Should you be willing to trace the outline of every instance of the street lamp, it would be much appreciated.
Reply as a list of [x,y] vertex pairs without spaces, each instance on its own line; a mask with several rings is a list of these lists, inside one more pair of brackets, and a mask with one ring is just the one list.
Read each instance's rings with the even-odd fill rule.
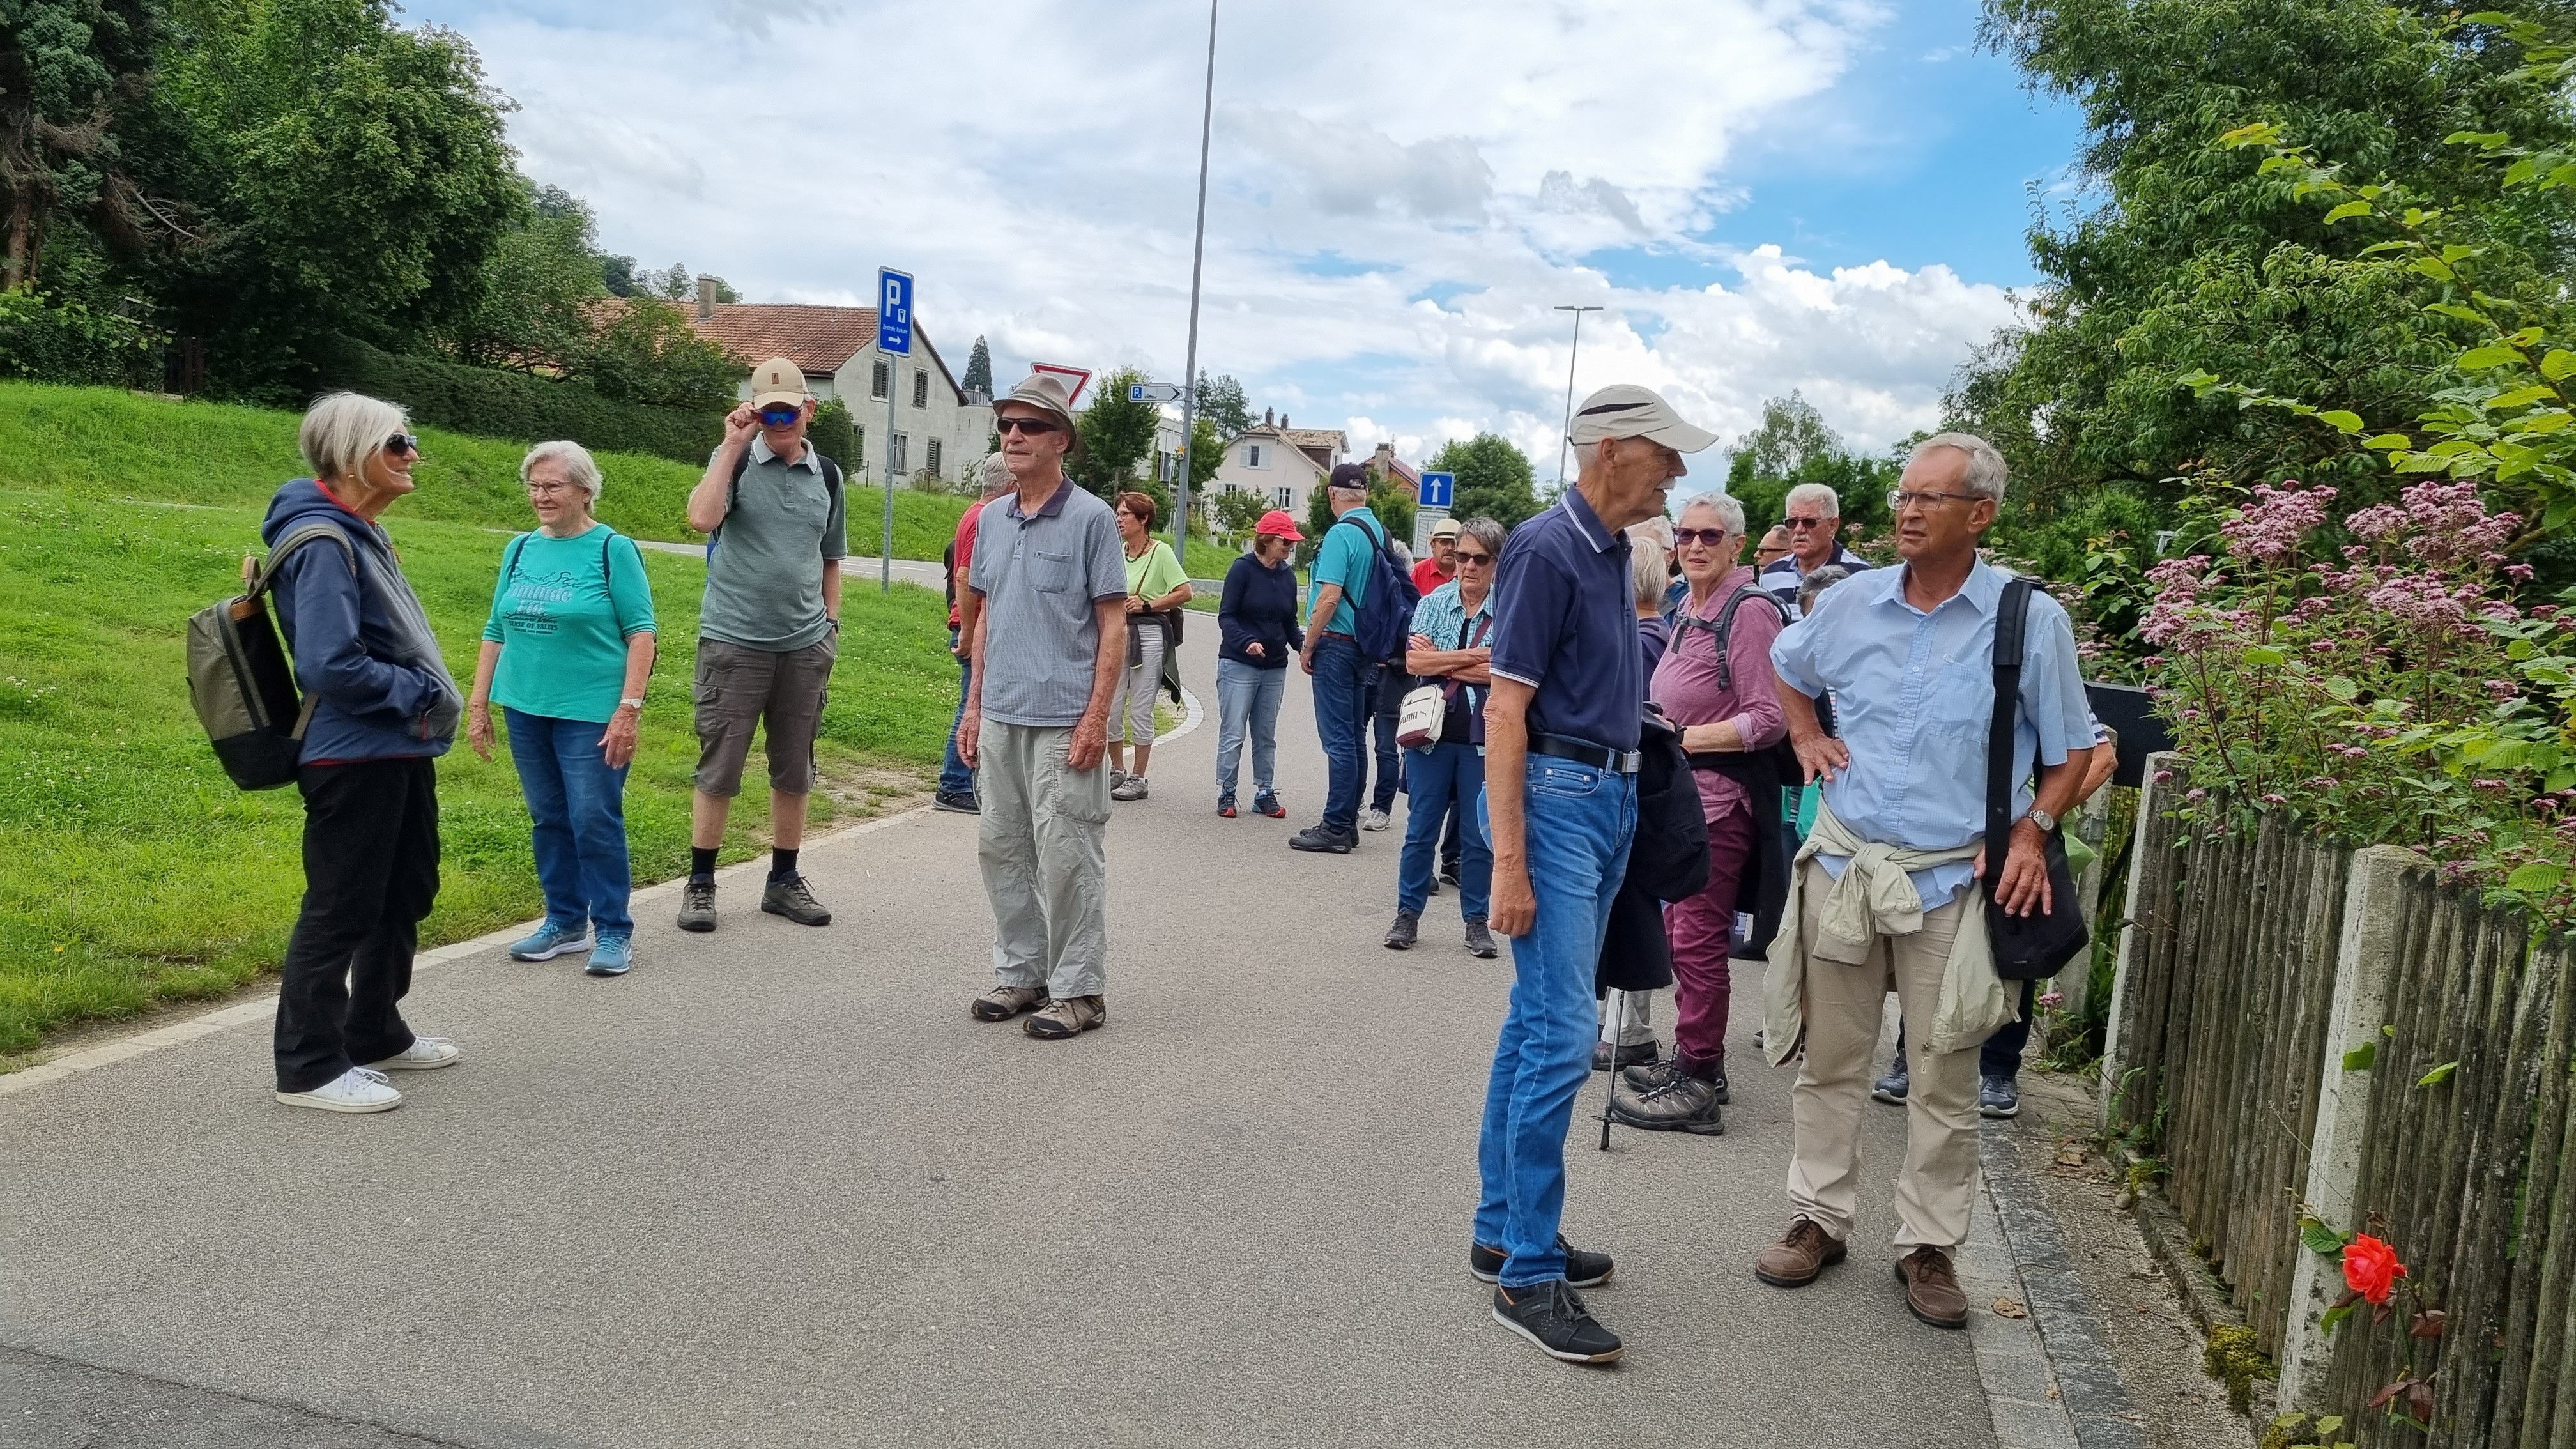
[[1566,450],[1570,443],[1570,422],[1575,380],[1575,362],[1579,354],[1580,324],[1585,313],[1603,310],[1599,305],[1558,305],[1553,309],[1574,313],[1573,347],[1569,359],[1569,373],[1564,424],[1561,431],[1560,466],[1557,488],[1561,492],[1564,488],[1567,459]]
[[1195,438],[1196,366],[1212,112],[1213,84],[1218,0],[1210,0],[1207,67],[1203,100],[1202,152],[1199,173],[1188,330],[1183,387],[1184,423],[1174,495],[1173,546],[1187,578],[1187,520]]

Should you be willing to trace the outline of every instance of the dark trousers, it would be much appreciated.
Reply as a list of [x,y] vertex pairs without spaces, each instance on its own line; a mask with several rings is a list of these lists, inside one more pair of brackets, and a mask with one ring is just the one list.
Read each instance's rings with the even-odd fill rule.
[[[957,749],[957,733],[962,721],[963,706],[971,685],[972,665],[970,660],[961,655],[957,657],[960,676],[960,697],[953,715],[938,786],[940,793],[955,795],[972,795],[975,787],[973,772],[965,763]],[[950,629],[950,645],[953,653],[958,642],[959,630]]]
[[1376,781],[1370,800],[1372,807],[1382,812],[1391,811],[1403,782],[1402,752],[1397,743],[1402,697],[1410,677],[1381,665],[1370,670],[1368,710],[1373,735]]
[[307,887],[283,965],[274,1043],[278,1089],[302,1092],[326,1084],[356,1064],[380,1060],[406,1050],[415,1038],[397,1009],[410,984],[419,923],[429,914],[438,889],[439,840],[434,760],[410,758],[303,768],[297,780],[307,811],[302,847]]

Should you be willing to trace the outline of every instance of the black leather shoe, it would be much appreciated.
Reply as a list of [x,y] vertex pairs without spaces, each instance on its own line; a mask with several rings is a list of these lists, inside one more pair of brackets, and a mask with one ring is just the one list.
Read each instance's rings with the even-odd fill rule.
[[1596,1040],[1593,1048],[1592,1071],[1601,1072],[1654,1063],[1659,1058],[1659,1045],[1653,1041],[1618,1046],[1614,1052],[1609,1043]]
[[[1576,1249],[1559,1233],[1556,1242],[1566,1261],[1565,1275],[1572,1287],[1592,1287],[1609,1280],[1615,1267],[1609,1254]],[[1507,1258],[1505,1249],[1473,1243],[1469,1255],[1470,1273],[1484,1283],[1498,1283]]]
[[1411,911],[1399,911],[1395,917],[1393,923],[1384,940],[1385,947],[1392,950],[1410,950],[1418,940],[1419,914]]
[[1333,832],[1319,824],[1302,831],[1291,837],[1289,844],[1292,849],[1310,852],[1348,854],[1357,845],[1356,832]]
[[1532,1342],[1553,1358],[1566,1362],[1598,1365],[1615,1361],[1624,1350],[1620,1339],[1593,1319],[1582,1299],[1563,1279],[1519,1288],[1497,1287],[1492,1314],[1497,1322]]

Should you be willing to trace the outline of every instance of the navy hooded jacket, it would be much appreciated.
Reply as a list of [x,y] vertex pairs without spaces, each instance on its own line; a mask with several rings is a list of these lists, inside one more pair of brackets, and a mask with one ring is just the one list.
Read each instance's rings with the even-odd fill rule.
[[317,700],[298,760],[305,765],[441,756],[450,748],[463,697],[445,665],[423,608],[400,570],[384,530],[341,505],[309,478],[286,483],[273,498],[260,533],[271,546],[305,521],[327,521],[349,541],[351,554],[319,540],[294,552],[279,572],[273,596],[300,689]]

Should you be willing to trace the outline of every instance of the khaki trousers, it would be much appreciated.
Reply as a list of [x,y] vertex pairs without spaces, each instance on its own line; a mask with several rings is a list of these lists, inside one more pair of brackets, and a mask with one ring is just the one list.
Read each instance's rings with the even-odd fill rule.
[[[1927,1041],[1952,940],[1967,906],[1978,898],[1972,889],[1924,915],[1922,930],[1911,935],[1875,938],[1862,965],[1848,965],[1809,956],[1804,991],[1807,1048],[1792,1093],[1794,1148],[1786,1189],[1795,1213],[1813,1220],[1839,1242],[1850,1237],[1857,1207],[1858,1135],[1887,990],[1897,992],[1909,1043]],[[1908,1145],[1897,1186],[1898,1246],[1954,1248],[1966,1240],[1979,1169],[1978,1048],[1974,1044],[1937,1056],[1909,1050]],[[1810,944],[1818,938],[1831,879],[1811,859],[1799,929]]]
[[977,770],[979,864],[995,920],[994,962],[999,985],[1044,988],[1056,998],[1104,994],[1106,958],[1105,828],[1111,811],[1106,759],[1089,771],[1075,771],[1068,764],[1072,727],[1025,726],[987,721],[980,728]]

